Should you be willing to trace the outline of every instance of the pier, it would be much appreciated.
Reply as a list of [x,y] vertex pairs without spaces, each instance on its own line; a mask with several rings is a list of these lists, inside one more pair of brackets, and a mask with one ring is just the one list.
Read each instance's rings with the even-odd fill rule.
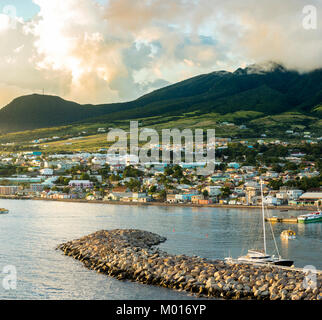
[[275,222],[282,223],[298,223],[298,219],[295,217],[288,217],[284,218],[276,217],[271,217],[269,218],[265,217],[265,221],[270,222],[277,223]]

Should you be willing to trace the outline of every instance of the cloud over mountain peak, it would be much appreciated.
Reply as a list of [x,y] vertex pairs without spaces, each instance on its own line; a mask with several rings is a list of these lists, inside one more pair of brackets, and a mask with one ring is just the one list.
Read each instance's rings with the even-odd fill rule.
[[[0,29],[0,67],[2,71],[0,78],[0,105],[4,105],[16,95],[45,89],[47,93],[56,94],[81,103],[88,102],[97,103],[123,101],[133,99],[169,83],[174,83],[201,73],[206,73],[216,70],[227,70],[232,71],[241,66],[268,61],[277,61],[289,68],[306,71],[321,67],[322,49],[321,30],[305,30],[302,25],[303,15],[303,0],[286,0],[282,2],[275,0],[215,1],[197,0],[110,0],[103,5],[93,0],[59,0],[55,1],[33,0],[40,8],[38,15],[26,22],[18,16],[15,29],[4,23]],[[318,8],[318,18],[322,19],[322,8],[319,0],[314,0],[310,2]],[[250,67],[247,72],[261,72],[266,70]]]

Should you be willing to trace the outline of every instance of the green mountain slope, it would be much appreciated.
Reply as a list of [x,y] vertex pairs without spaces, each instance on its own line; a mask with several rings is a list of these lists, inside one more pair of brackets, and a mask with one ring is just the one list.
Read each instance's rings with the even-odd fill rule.
[[0,132],[11,132],[65,125],[73,123],[93,123],[97,122],[104,123],[109,123],[120,120],[161,116],[165,117],[178,116],[184,113],[192,112],[196,115],[215,113],[223,115],[243,111],[249,111],[260,112],[267,116],[272,116],[287,112],[298,112],[320,118],[321,113],[315,109],[322,103],[322,69],[304,74],[288,70],[275,63],[270,63],[262,65],[253,65],[243,69],[239,69],[232,73],[223,71],[202,75],[166,87],[143,96],[137,100],[125,103],[107,104],[94,106],[90,105],[82,105],[53,96],[31,95],[18,98],[0,110]]
[[23,96],[16,98],[9,104],[0,110],[0,132],[10,132],[28,130],[65,125],[86,119],[96,116],[104,115],[113,105],[106,105],[103,107],[98,107],[91,105],[81,105],[71,101],[67,101],[57,96],[53,96],[33,94],[34,95]]

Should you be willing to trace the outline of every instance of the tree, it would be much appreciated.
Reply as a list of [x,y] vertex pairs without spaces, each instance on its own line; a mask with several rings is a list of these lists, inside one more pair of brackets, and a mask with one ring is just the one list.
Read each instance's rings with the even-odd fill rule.
[[298,168],[297,164],[296,164],[293,162],[287,162],[285,166],[286,171],[287,170],[294,171],[298,170]]
[[98,174],[102,175],[102,177],[106,179],[108,176],[110,172],[110,167],[107,165],[97,171],[100,173]]
[[166,167],[164,171],[164,174],[167,176],[171,176],[174,172],[172,168],[173,167]]
[[206,190],[204,190],[203,193],[204,198],[206,198],[206,200],[209,196],[209,192]]
[[110,181],[115,182],[116,181],[120,181],[121,179],[122,178],[118,175],[113,174],[109,177]]
[[265,174],[267,171],[267,169],[265,168],[260,168],[259,171],[260,174]]
[[68,187],[64,187],[62,191],[63,191],[63,193],[69,194],[70,190],[70,188]]
[[15,166],[11,165],[6,165],[8,166],[4,166],[0,167],[0,176],[10,176],[16,173],[17,168]]
[[123,174],[124,178],[128,177],[132,177],[134,178],[139,177],[143,175],[143,172],[142,171],[137,169],[132,166],[127,166],[124,170]]
[[88,173],[84,173],[84,171],[80,176],[80,180],[90,180],[90,177]]
[[181,166],[177,165],[176,164],[173,168],[173,172],[174,171],[172,175],[173,178],[177,179],[181,179],[183,176],[183,170]]
[[268,186],[274,190],[279,190],[281,186],[282,187],[283,186],[283,182],[282,179],[278,179],[280,180],[271,180],[268,185]]
[[225,163],[219,163],[221,164],[216,164],[215,166],[215,170],[219,170],[224,172],[224,170],[225,172],[227,168],[227,164]]
[[222,198],[228,198],[232,192],[231,191],[229,187],[222,187],[221,190],[221,194]]
[[166,190],[161,190],[158,195],[159,195],[160,200],[165,201],[167,197],[167,193]]
[[187,177],[183,177],[180,181],[181,184],[185,184],[190,185],[191,183],[191,182]]
[[274,164],[272,168],[273,171],[279,173],[283,172],[283,168],[278,164]]
[[28,170],[26,167],[17,167],[16,169],[16,173],[19,174],[25,173],[29,171]]
[[141,184],[138,180],[131,178],[130,181],[125,183],[125,184],[132,192],[134,192],[132,191],[139,192],[141,188]]
[[149,189],[148,193],[150,194],[154,194],[157,190],[157,186],[153,185],[155,186],[151,186]]
[[72,179],[65,177],[61,176],[60,175],[54,183],[57,185],[64,185],[66,186],[70,183],[68,182]]

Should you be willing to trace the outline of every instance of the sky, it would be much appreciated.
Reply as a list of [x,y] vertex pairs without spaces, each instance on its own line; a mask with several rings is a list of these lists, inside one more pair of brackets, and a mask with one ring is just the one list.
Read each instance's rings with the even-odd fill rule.
[[0,107],[4,106],[17,96],[35,93],[43,93],[57,95],[76,102],[97,104],[132,100],[155,89],[201,74],[222,70],[233,71],[239,67],[244,67],[250,64],[271,61],[283,64],[289,68],[305,72],[322,67],[322,0],[224,0],[15,0],[0,0]]

